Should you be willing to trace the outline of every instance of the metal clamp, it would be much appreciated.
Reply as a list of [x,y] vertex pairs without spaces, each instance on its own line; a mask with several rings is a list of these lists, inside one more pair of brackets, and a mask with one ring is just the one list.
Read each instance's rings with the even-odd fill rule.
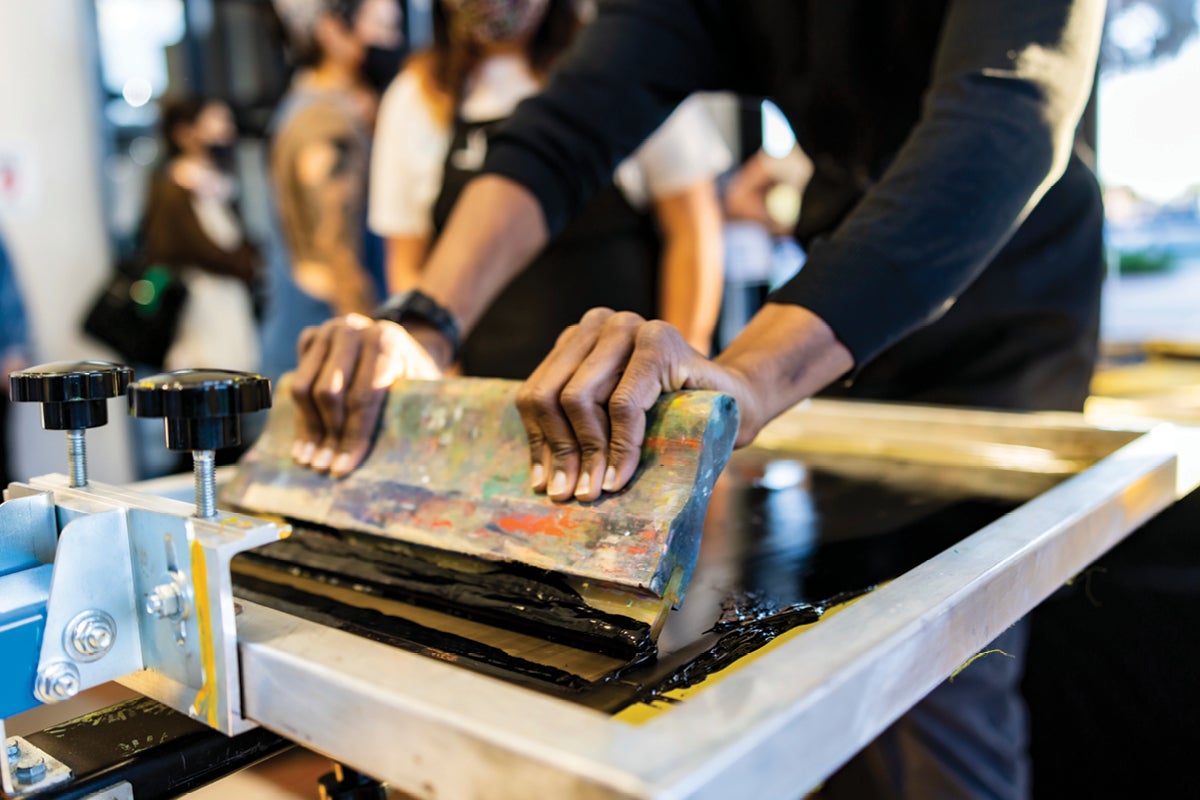
[[192,505],[97,483],[75,489],[67,476],[53,475],[10,487],[10,498],[41,496],[52,501],[60,532],[53,561],[45,624],[33,693],[44,704],[64,700],[87,688],[115,679],[230,736],[256,726],[242,719],[234,608],[229,563],[238,552],[278,540],[291,530],[286,525],[220,512],[205,520],[194,516]]

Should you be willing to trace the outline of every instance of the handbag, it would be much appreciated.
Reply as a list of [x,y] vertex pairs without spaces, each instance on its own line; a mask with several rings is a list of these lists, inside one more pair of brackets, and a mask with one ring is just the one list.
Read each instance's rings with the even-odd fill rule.
[[175,338],[184,305],[187,299],[187,288],[178,271],[165,264],[145,264],[139,257],[119,261],[108,283],[93,303],[84,320],[83,329],[88,334],[117,352],[126,362],[161,369],[165,357]]

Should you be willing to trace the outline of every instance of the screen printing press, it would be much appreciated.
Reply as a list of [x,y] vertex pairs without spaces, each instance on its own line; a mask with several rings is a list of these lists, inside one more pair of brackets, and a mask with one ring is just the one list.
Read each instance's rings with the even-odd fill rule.
[[[265,380],[231,373],[176,373],[132,383],[127,369],[89,363],[49,365],[24,372],[13,399],[42,402],[44,427],[67,431],[70,471],[8,486],[0,518],[0,721],[115,679],[144,696],[8,742],[0,767],[4,797],[137,798],[176,796],[296,743],[419,798],[796,797],[811,789],[1044,598],[1200,481],[1200,444],[1191,430],[1170,425],[1102,427],[1070,413],[1017,414],[831,401],[805,402],[767,426],[752,447],[730,454],[737,416],[729,398],[707,392],[666,395],[651,412],[641,469],[629,488],[595,503],[555,505],[528,490],[528,465],[511,382],[463,380],[397,383],[388,398],[376,445],[364,466],[341,482],[301,470],[289,461],[293,412],[280,390],[263,436],[237,467],[213,469],[213,450],[238,442],[240,416],[271,404]],[[121,488],[87,481],[83,431],[105,421],[105,399],[126,392],[134,415],[164,417],[168,446],[196,456],[194,486],[174,477]]]

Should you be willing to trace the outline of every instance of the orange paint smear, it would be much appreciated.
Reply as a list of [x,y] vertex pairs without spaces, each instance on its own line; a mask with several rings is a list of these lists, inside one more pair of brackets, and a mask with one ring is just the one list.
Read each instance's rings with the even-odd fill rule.
[[690,437],[669,437],[655,436],[644,439],[643,447],[662,452],[677,448],[684,448],[690,450],[698,450],[702,443],[701,439]]
[[579,527],[579,522],[572,519],[569,513],[547,516],[533,514],[520,514],[503,517],[496,520],[496,525],[509,534],[523,533],[528,534],[538,534],[550,536],[562,536]]

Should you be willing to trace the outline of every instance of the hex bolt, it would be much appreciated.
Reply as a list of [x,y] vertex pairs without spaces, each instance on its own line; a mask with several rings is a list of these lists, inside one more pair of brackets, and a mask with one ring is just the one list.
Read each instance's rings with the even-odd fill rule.
[[114,643],[116,635],[115,621],[106,612],[95,610],[88,610],[78,615],[69,625],[66,639],[69,652],[79,660],[89,661],[98,659],[110,651]]
[[176,619],[185,615],[186,608],[180,587],[174,582],[165,582],[155,586],[145,597],[144,609],[148,615],[162,619]]
[[6,745],[8,763],[11,765],[15,765],[20,756],[20,747],[18,741],[14,738],[7,740]]
[[14,776],[17,782],[26,785],[34,784],[42,780],[46,776],[47,769],[44,758],[39,757],[35,759],[25,762],[19,762],[16,766],[14,772]]
[[76,667],[71,663],[64,661],[56,661],[51,663],[38,672],[35,695],[43,703],[53,703],[73,697],[80,689],[80,676]]

